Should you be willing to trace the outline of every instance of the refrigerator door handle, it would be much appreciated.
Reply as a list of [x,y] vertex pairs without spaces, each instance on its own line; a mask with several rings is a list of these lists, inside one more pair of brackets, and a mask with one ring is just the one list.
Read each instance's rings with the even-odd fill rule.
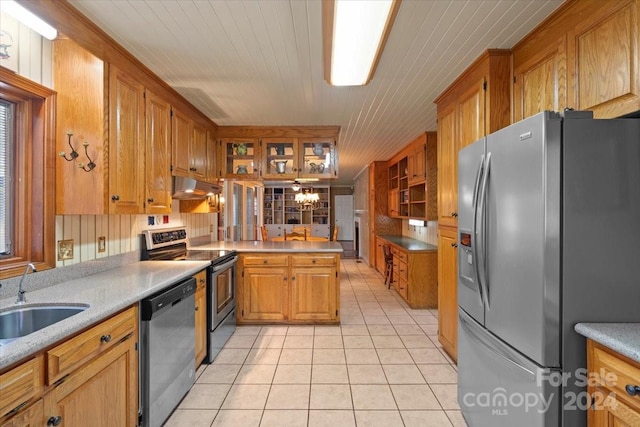
[[486,309],[490,309],[489,296],[489,287],[487,273],[486,241],[485,236],[486,220],[485,216],[486,212],[486,201],[488,184],[491,164],[491,151],[486,156],[486,164],[481,186],[477,210],[480,217],[478,221],[480,226],[476,228],[477,245],[478,251],[477,266],[479,282]]
[[459,315],[460,324],[476,342],[486,348],[496,355],[514,366],[523,373],[527,374],[532,381],[536,379],[536,374],[526,367],[522,366],[512,355],[512,353],[505,348],[498,348],[495,346],[479,337],[467,320],[460,312]]
[[478,295],[480,300],[480,304],[483,305],[483,289],[480,283],[480,274],[478,264],[478,249],[476,236],[477,230],[478,206],[480,186],[484,173],[484,168],[485,156],[482,154],[477,170],[475,179],[473,196],[472,200],[473,218],[472,222],[471,239],[472,237],[471,246],[472,257],[473,259],[473,270],[475,274],[475,279],[478,284]]

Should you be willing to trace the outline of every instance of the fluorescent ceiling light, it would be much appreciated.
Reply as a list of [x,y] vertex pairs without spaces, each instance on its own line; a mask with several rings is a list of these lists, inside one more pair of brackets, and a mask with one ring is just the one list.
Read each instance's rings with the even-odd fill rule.
[[54,40],[57,36],[57,30],[53,27],[14,1],[12,0],[2,0],[0,3],[0,8],[3,13],[7,13],[44,37],[50,40]]
[[400,0],[323,0],[323,45],[325,79],[329,84],[337,86],[354,86],[367,84],[372,78],[400,4]]

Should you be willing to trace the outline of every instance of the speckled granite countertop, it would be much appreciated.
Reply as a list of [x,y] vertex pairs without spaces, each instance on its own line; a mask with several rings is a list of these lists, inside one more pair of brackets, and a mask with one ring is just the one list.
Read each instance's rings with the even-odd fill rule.
[[575,325],[575,330],[582,335],[640,363],[640,323],[579,323]]
[[[134,263],[42,289],[26,293],[27,305],[35,305],[67,303],[76,305],[88,303],[89,309],[0,347],[0,370],[65,338],[139,301],[143,298],[196,273],[208,266],[210,261],[145,261]],[[0,312],[15,305],[16,295],[12,297],[0,300]]]
[[383,239],[404,249],[410,252],[424,252],[437,251],[437,246],[415,239],[403,236],[385,235],[379,235],[378,237]]
[[256,253],[263,252],[323,252],[342,253],[343,249],[340,243],[332,241],[326,242],[296,241],[285,241],[281,242],[263,241],[240,241],[232,242],[218,241],[189,247],[189,249],[198,250],[236,250],[240,252]]

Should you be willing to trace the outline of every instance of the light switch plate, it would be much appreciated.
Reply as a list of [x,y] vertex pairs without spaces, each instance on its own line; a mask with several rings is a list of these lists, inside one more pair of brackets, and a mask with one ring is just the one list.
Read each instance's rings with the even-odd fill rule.
[[62,261],[63,260],[74,259],[74,239],[69,239],[67,240],[58,240],[58,260]]

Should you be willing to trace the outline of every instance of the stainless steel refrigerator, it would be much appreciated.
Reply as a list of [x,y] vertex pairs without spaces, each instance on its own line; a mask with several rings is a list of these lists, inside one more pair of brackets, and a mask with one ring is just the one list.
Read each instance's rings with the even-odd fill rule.
[[640,119],[594,120],[590,112],[567,111],[563,114],[543,112],[494,133],[459,151],[458,290],[459,321],[458,346],[458,400],[467,423],[472,427],[584,426],[591,401],[586,391],[586,341],[573,330],[577,322],[640,322]]

